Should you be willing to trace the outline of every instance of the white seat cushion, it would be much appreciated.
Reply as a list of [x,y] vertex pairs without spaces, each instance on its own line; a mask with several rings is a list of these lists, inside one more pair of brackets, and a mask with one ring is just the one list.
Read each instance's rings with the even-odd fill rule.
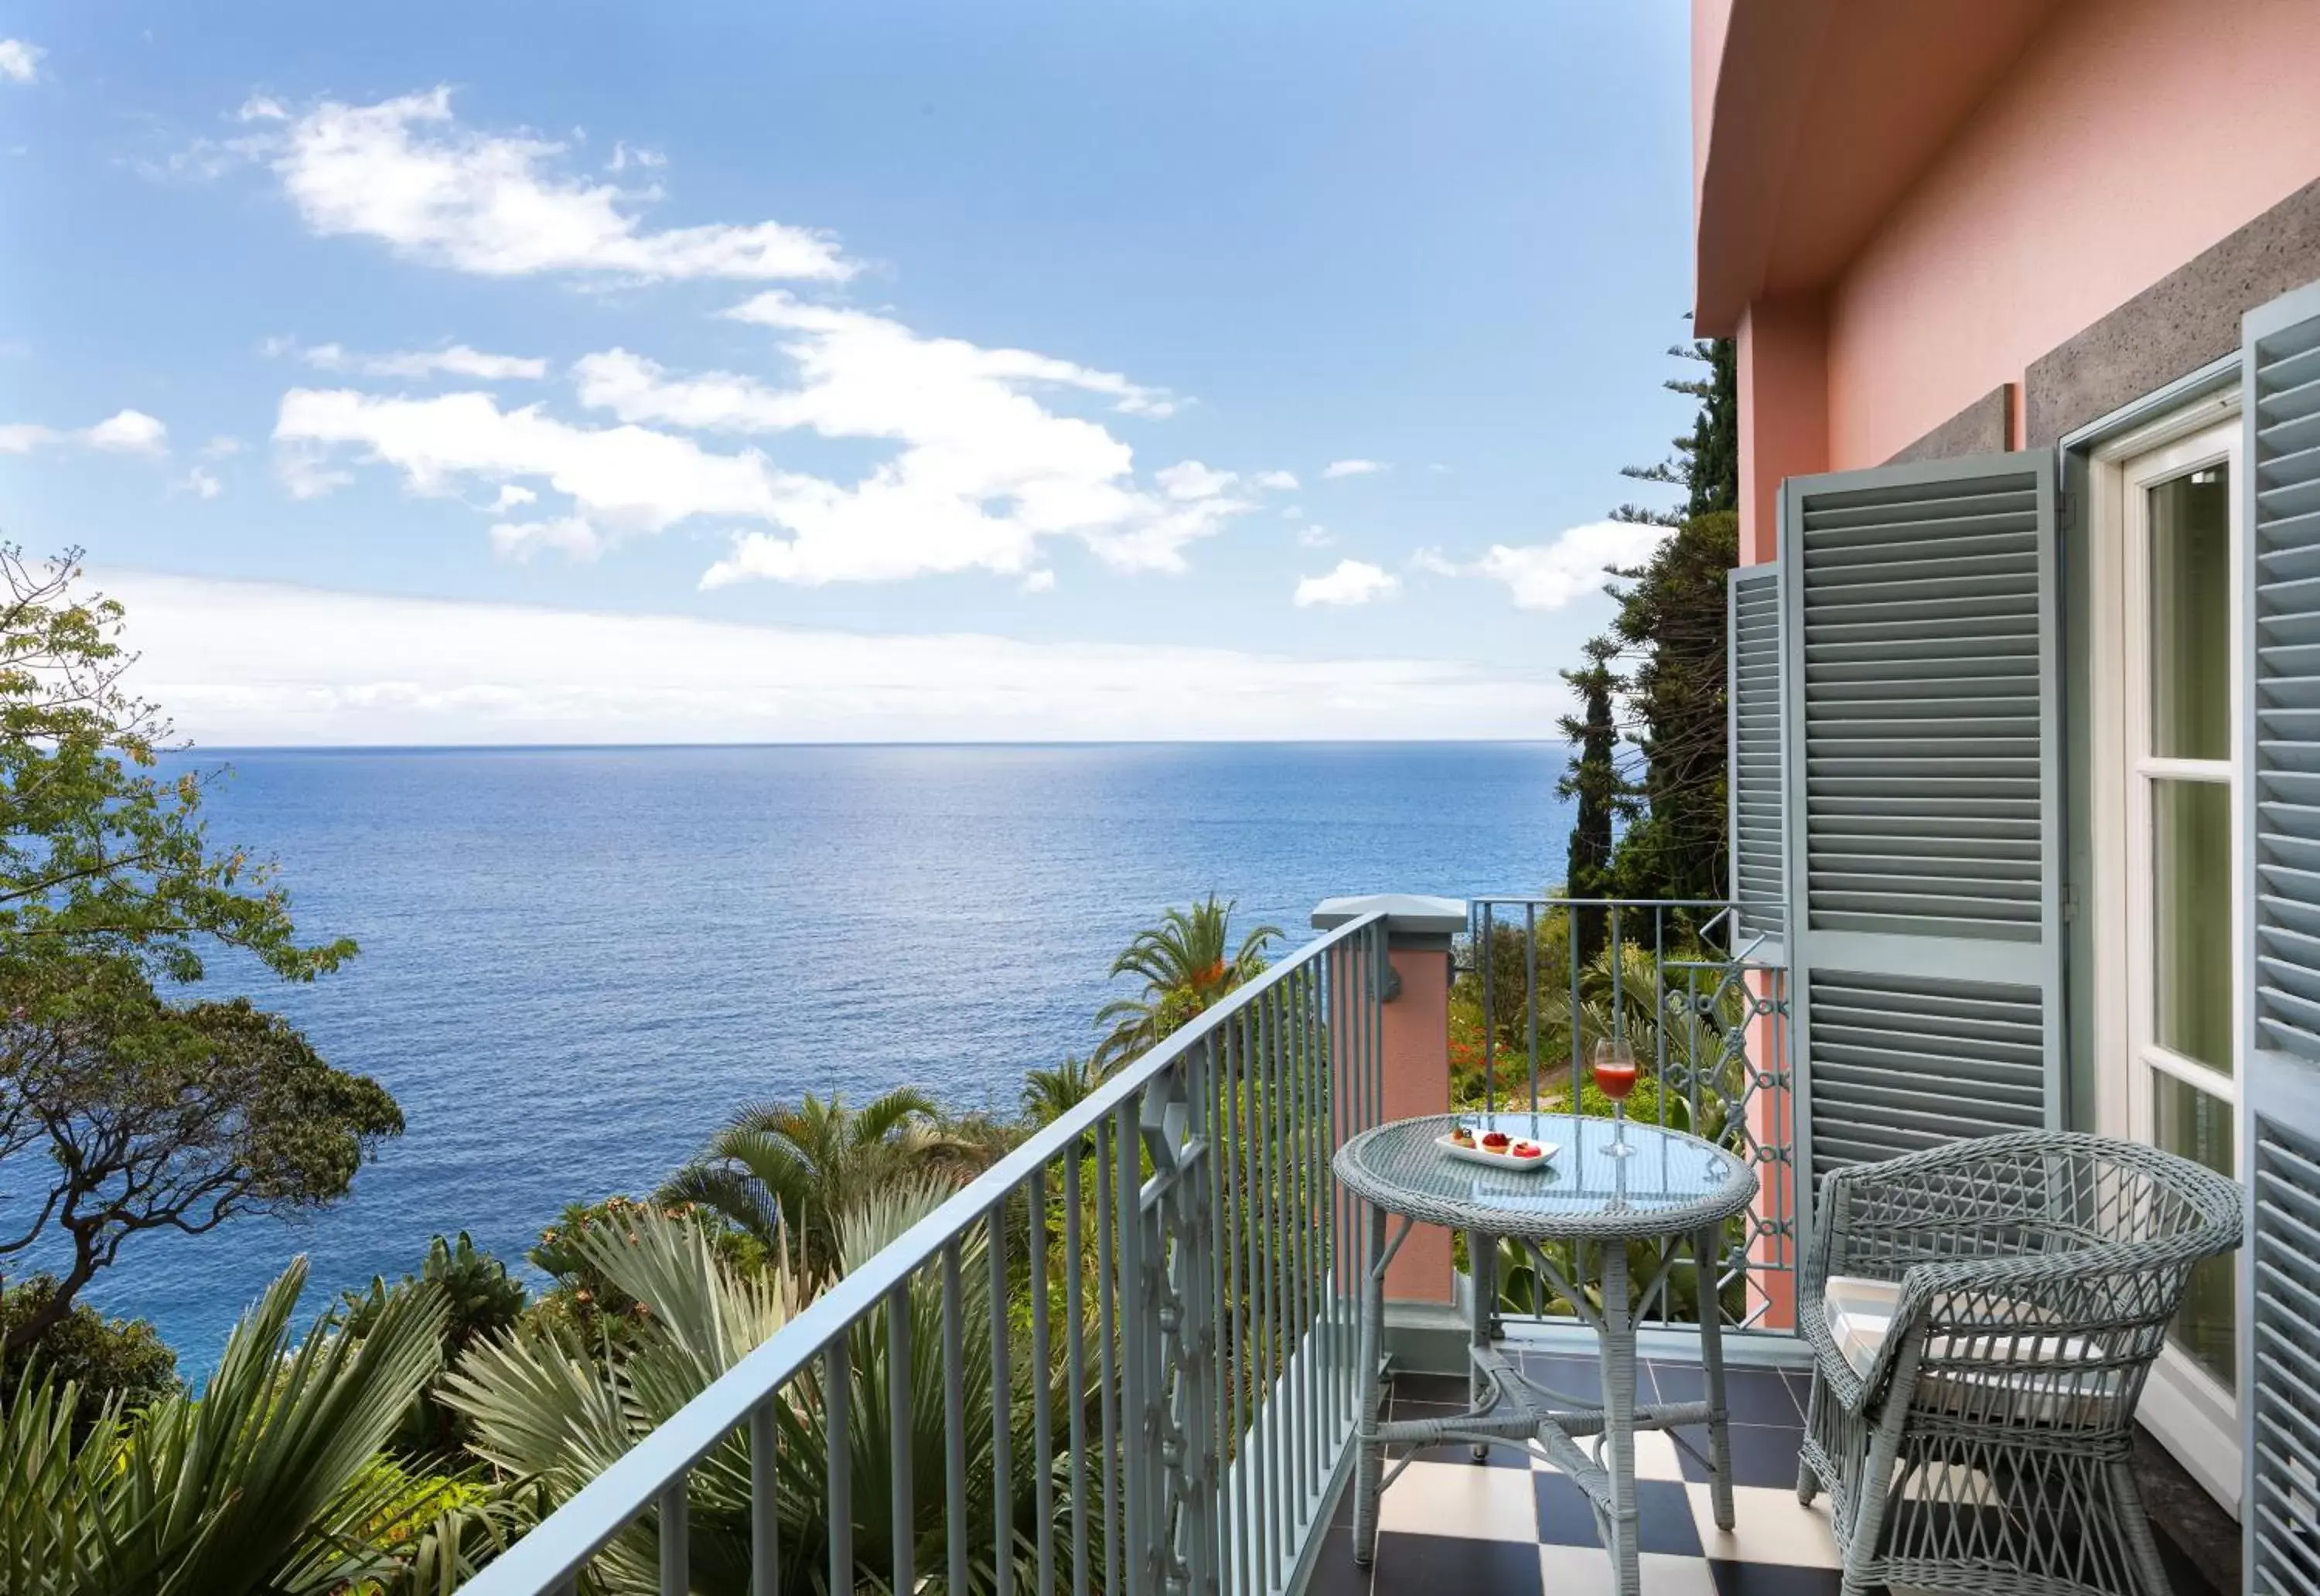
[[[1984,1408],[1989,1388],[2002,1387],[2012,1395],[2001,1417],[2031,1423],[2079,1422],[2094,1417],[2093,1410],[2116,1391],[2120,1371],[2041,1370],[2023,1375],[2003,1375],[1989,1370],[1940,1370],[1944,1360],[2010,1361],[2043,1364],[2098,1361],[2102,1349],[2075,1336],[2029,1337],[2009,1325],[1987,1333],[1954,1332],[1931,1338],[1925,1352],[1930,1366],[1919,1390],[1919,1401],[1945,1409]],[[1839,1352],[1858,1375],[1866,1379],[1890,1329],[1901,1291],[1899,1283],[1834,1274],[1826,1283],[1823,1302],[1824,1318]]]

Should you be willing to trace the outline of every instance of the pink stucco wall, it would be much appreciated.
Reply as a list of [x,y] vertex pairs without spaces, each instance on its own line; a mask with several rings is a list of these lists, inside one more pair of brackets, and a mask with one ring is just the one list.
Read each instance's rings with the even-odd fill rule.
[[2033,361],[2320,175],[2320,95],[2312,70],[2320,55],[2320,5],[2312,0],[2081,0],[2054,16],[1835,285],[1827,299],[1827,466],[1840,469],[1879,462],[2004,382],[2017,382]]

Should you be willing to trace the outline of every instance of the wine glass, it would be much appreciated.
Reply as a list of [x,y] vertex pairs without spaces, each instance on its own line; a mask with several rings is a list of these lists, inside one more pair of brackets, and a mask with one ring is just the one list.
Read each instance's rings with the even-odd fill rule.
[[1612,1143],[1604,1150],[1608,1156],[1617,1158],[1630,1156],[1634,1149],[1624,1141],[1625,1101],[1637,1079],[1637,1065],[1633,1050],[1625,1038],[1599,1038],[1592,1057],[1592,1077],[1599,1089],[1615,1102],[1615,1134]]

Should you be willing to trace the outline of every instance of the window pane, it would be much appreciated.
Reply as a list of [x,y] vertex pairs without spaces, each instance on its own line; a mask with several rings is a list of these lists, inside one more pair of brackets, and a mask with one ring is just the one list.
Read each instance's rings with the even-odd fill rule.
[[[2170,1329],[2170,1339],[2229,1390],[2235,1384],[2235,1255],[2226,1254],[2195,1266],[2184,1304]],[[2151,1075],[2155,1146],[2191,1159],[2229,1178],[2235,1173],[2234,1116],[2230,1105],[2156,1070]]]
[[2225,783],[2157,778],[2151,783],[2153,826],[2153,1035],[2161,1046],[2226,1075],[2232,1070],[2230,787]]
[[2223,759],[2229,758],[2229,556],[2230,494],[2227,467],[2218,464],[2147,489],[2150,532],[2152,752],[2162,757]]

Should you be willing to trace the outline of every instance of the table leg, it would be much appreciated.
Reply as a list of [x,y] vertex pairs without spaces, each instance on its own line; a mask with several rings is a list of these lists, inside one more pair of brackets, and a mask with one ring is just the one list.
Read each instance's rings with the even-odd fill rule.
[[[1488,1346],[1497,1292],[1496,1273],[1496,1239],[1479,1231],[1470,1230],[1466,1234],[1472,1292],[1469,1363],[1470,1410],[1481,1411],[1489,1390],[1479,1356]],[[1477,1444],[1470,1448],[1473,1460],[1481,1461],[1486,1457],[1489,1447]]]
[[1608,1525],[1616,1596],[1640,1596],[1638,1532],[1639,1512],[1635,1482],[1634,1434],[1637,1370],[1636,1328],[1630,1314],[1628,1267],[1626,1245],[1618,1240],[1601,1243],[1602,1304],[1601,1362],[1605,1408],[1605,1446],[1610,1499]]
[[1712,1410],[1709,1424],[1710,1459],[1712,1465],[1711,1500],[1715,1523],[1727,1532],[1735,1527],[1735,1517],[1729,1434],[1721,1338],[1721,1314],[1718,1267],[1721,1247],[1721,1227],[1708,1227],[1696,1232],[1693,1239],[1700,1317],[1701,1356],[1707,1403]]
[[1382,1446],[1376,1438],[1382,1384],[1380,1372],[1387,1250],[1387,1216],[1383,1208],[1367,1206],[1365,1271],[1363,1285],[1356,1372],[1361,1397],[1361,1414],[1358,1430],[1353,1534],[1355,1562],[1364,1568],[1373,1563],[1377,1538],[1382,1467]]

